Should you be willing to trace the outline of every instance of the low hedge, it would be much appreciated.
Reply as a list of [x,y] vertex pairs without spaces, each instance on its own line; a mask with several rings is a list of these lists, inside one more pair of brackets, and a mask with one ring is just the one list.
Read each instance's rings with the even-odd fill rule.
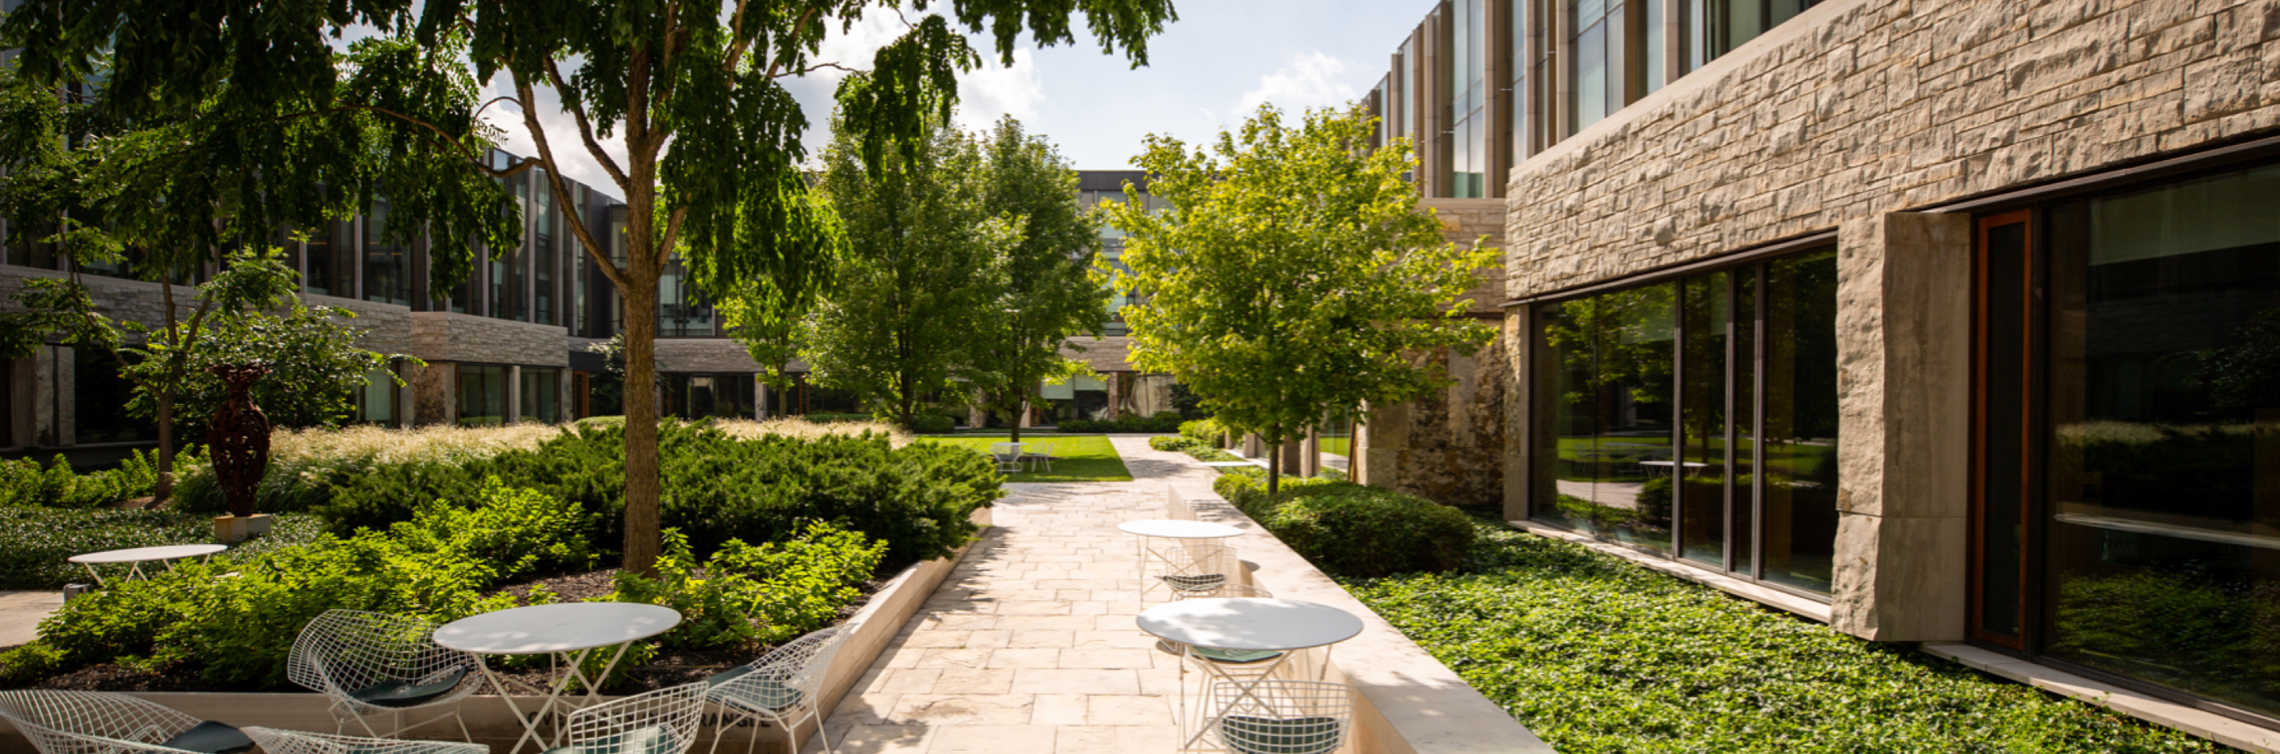
[[1176,427],[1180,436],[1214,448],[1220,447],[1227,441],[1228,429],[1211,417],[1181,422]]
[[1477,521],[1477,537],[1464,567],[1455,572],[1340,580],[1347,590],[1560,752],[2216,752],[2226,747],[2030,687],[1995,679],[1907,646],[1865,641],[1582,546],[1514,531],[1498,522]]
[[1237,460],[1236,456],[1219,449],[1216,445],[1197,441],[1184,435],[1162,435],[1148,438],[1150,447],[1157,450],[1180,452],[1202,461],[1216,461]]
[[1323,571],[1342,576],[1371,577],[1407,572],[1442,571],[1457,567],[1475,536],[1470,520],[1457,509],[1404,493],[1333,479],[1286,478],[1272,501],[1265,494],[1263,473],[1230,473],[1216,479],[1213,489]]
[[923,434],[940,434],[952,432],[956,427],[956,420],[950,416],[938,414],[920,414],[912,417],[907,427],[911,432]]
[[1180,415],[1175,411],[1164,411],[1145,417],[1129,416],[1108,420],[1063,420],[1056,425],[1059,431],[1069,433],[1168,433],[1178,431],[1181,421]]
[[[31,506],[0,507],[0,589],[59,589],[68,583],[91,581],[84,568],[64,561],[70,555],[103,550],[211,541],[213,524],[209,515],[167,510],[71,509]],[[290,514],[277,517],[270,532],[232,549],[240,553],[256,553],[313,540],[322,533],[323,523],[313,515]],[[105,577],[109,578],[120,567],[105,566]]]

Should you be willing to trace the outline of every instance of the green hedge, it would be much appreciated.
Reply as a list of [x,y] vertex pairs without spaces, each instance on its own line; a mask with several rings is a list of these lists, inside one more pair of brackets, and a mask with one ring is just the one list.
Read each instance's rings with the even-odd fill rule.
[[[212,541],[212,523],[209,515],[167,510],[68,509],[31,506],[0,507],[0,589],[59,589],[67,583],[92,581],[84,568],[64,561],[70,555],[103,550]],[[233,548],[240,553],[260,552],[314,540],[324,528],[320,520],[307,514],[292,514],[278,517],[269,533]],[[111,577],[118,566],[105,566],[105,578]]]
[[1465,567],[1456,572],[1341,580],[1349,591],[1560,752],[2215,752],[2225,747],[2020,684],[1994,679],[1906,646],[1870,642],[1570,543],[1530,535],[1484,520]]
[[1215,480],[1213,489],[1323,571],[1342,576],[1369,577],[1408,572],[1449,570],[1459,565],[1475,534],[1470,520],[1459,510],[1408,494],[1331,479],[1286,478],[1280,486],[1278,498],[1270,500],[1265,493],[1263,474],[1232,473]]
[[1215,444],[1200,442],[1184,435],[1162,435],[1148,438],[1150,447],[1157,450],[1181,452],[1199,460],[1208,461],[1238,460],[1236,456],[1219,449]]
[[1128,416],[1110,420],[1065,420],[1058,423],[1056,428],[1062,433],[1166,433],[1178,431],[1182,417],[1175,411],[1164,411],[1146,417]]
[[[969,516],[1001,495],[1000,478],[987,458],[926,443],[893,449],[885,436],[869,434],[799,438],[771,435],[741,439],[706,423],[666,422],[659,430],[663,526],[683,528],[699,556],[709,555],[726,540],[775,541],[793,537],[808,521],[829,521],[889,542],[888,567],[949,555],[976,532]],[[323,516],[337,535],[408,519],[418,504],[434,500],[471,500],[486,476],[573,502],[588,513],[581,530],[592,541],[607,547],[622,541],[623,481],[623,427],[617,423],[567,428],[532,448],[385,463],[363,458],[311,459],[272,468],[261,484],[262,510],[309,510]]]
[[913,417],[907,428],[912,432],[923,434],[939,434],[952,432],[956,426],[956,420],[950,416],[938,414],[918,414]]
[[1228,429],[1211,417],[1181,422],[1176,426],[1180,436],[1213,448],[1217,448],[1227,441]]

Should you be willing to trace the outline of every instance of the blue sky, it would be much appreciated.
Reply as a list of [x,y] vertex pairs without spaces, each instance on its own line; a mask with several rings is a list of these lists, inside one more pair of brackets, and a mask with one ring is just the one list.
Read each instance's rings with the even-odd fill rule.
[[[1130,70],[1123,56],[1105,56],[1083,31],[1077,43],[1041,50],[1025,38],[1012,67],[998,66],[993,54],[985,67],[962,78],[959,124],[976,129],[1010,113],[1049,139],[1080,169],[1127,169],[1147,133],[1165,133],[1191,143],[1211,139],[1264,100],[1290,110],[1343,103],[1361,95],[1382,75],[1397,43],[1433,5],[1433,0],[1186,0],[1176,4],[1181,17],[1150,43],[1151,66]],[[872,51],[902,31],[902,22],[891,14],[873,14],[849,33],[835,36],[825,46],[822,57],[866,68]],[[807,108],[812,127],[807,139],[812,152],[821,152],[836,76],[828,72],[788,85]],[[547,129],[567,174],[599,187],[609,184],[591,160],[567,163],[573,155],[583,158],[566,115],[544,111]],[[499,119],[507,148],[530,155],[532,147],[518,114]],[[492,85],[503,94],[503,81]]]

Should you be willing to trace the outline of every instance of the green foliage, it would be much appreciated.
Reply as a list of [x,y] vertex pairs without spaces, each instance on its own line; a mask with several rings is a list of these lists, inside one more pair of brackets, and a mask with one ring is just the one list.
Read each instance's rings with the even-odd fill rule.
[[2060,584],[2049,651],[2110,669],[2187,687],[2223,689],[2236,696],[2253,697],[2280,684],[2280,606],[2280,589],[2269,583],[2250,584],[2199,573],[2132,572],[2105,576],[2069,577]]
[[1238,460],[1236,456],[1218,448],[1215,442],[1200,441],[1184,435],[1149,437],[1149,445],[1154,449],[1184,453],[1198,460],[1209,462]]
[[[349,326],[355,312],[335,307],[310,307],[296,301],[281,315],[255,311],[213,321],[185,361],[186,371],[175,406],[177,425],[194,436],[227,398],[227,386],[207,368],[225,364],[264,363],[272,370],[251,388],[252,396],[274,427],[338,426],[352,417],[357,393],[366,388],[369,375],[387,368],[392,361],[421,362],[408,356],[379,353],[358,347],[355,342],[363,330]],[[154,410],[153,395],[139,391],[129,405],[130,411],[147,414]],[[391,372],[385,372],[390,390],[404,383]]]
[[1457,509],[1407,494],[1340,481],[1327,481],[1298,488],[1288,499],[1273,508],[1260,522],[1281,540],[1329,574],[1357,577],[1372,577],[1404,572],[1443,571],[1458,567],[1475,534],[1470,520]]
[[811,422],[824,423],[861,423],[873,421],[874,415],[867,413],[813,413],[803,415],[799,417]]
[[[112,504],[151,494],[157,480],[155,454],[133,449],[116,467],[77,474],[62,454],[57,454],[45,468],[35,458],[0,459],[0,507],[31,506],[82,508]],[[195,445],[185,449],[185,460],[195,463],[200,461]]]
[[732,538],[700,565],[691,553],[688,540],[676,529],[667,529],[656,578],[620,571],[613,599],[666,605],[682,613],[684,623],[660,639],[661,646],[687,649],[748,648],[779,643],[835,622],[840,608],[860,595],[860,586],[872,578],[885,555],[886,543],[821,522],[810,524],[796,539],[753,546]]
[[[0,506],[0,589],[60,589],[64,584],[91,580],[84,568],[64,561],[71,555],[102,550],[208,541],[212,535],[211,516],[168,510],[70,509],[29,506]],[[323,530],[320,522],[309,515],[279,516],[270,532],[233,549],[237,553],[255,553],[312,540]],[[124,574],[124,568],[103,565],[106,578]]]
[[1163,433],[1177,431],[1181,423],[1178,412],[1166,411],[1145,417],[1127,416],[1109,420],[1067,420],[1059,423],[1058,429],[1065,432]]
[[911,432],[925,434],[941,434],[953,431],[956,426],[956,420],[949,416],[941,414],[918,414],[913,416],[907,427]]
[[442,622],[515,604],[512,598],[489,591],[510,577],[544,569],[580,567],[591,560],[577,527],[562,524],[582,513],[568,503],[537,492],[487,484],[469,510],[446,505],[423,506],[410,521],[389,532],[367,531],[345,539],[319,534],[314,540],[248,556],[237,551],[209,563],[185,563],[147,580],[117,583],[67,603],[42,624],[40,642],[61,657],[51,664],[70,667],[105,661],[139,662],[193,674],[223,688],[267,688],[282,684],[286,652],[305,623],[329,608],[420,613]]
[[1705,751],[1726,752],[2004,751],[2009,752],[2203,752],[2224,747],[2024,686],[1985,676],[1909,647],[1863,641],[1585,548],[1480,522],[1474,546],[1462,571],[1343,581],[1348,590],[1557,749],[1564,752]]
[[1230,430],[1216,420],[1209,417],[1205,418],[1179,422],[1177,430],[1181,436],[1205,445],[1216,448],[1226,441]]
[[1374,121],[1364,110],[1310,112],[1293,128],[1270,106],[1263,106],[1235,133],[1222,133],[1207,153],[1165,136],[1151,136],[1137,164],[1151,174],[1149,190],[1176,210],[1157,213],[1135,200],[1104,204],[1111,224],[1129,237],[1121,259],[1130,270],[1101,270],[1134,304],[1121,310],[1132,331],[1131,359],[1142,369],[1170,374],[1201,397],[1201,407],[1222,421],[1255,431],[1272,446],[1296,436],[1328,414],[1369,402],[1398,402],[1427,392],[1446,381],[1436,367],[1419,364],[1413,354],[1449,347],[1468,349],[1488,339],[1492,329],[1470,316],[1473,272],[1494,263],[1494,250],[1448,243],[1432,210],[1420,207],[1408,174],[1415,165],[1405,139],[1372,150]]
[[[1000,478],[989,461],[974,454],[928,445],[894,448],[879,434],[739,438],[710,425],[673,422],[660,428],[664,523],[686,531],[698,556],[709,555],[731,538],[763,543],[792,537],[808,521],[829,521],[889,542],[888,564],[895,566],[948,555],[974,535],[971,513],[1000,496]],[[621,542],[624,478],[622,421],[574,425],[529,449],[510,449],[486,455],[463,453],[386,462],[364,455],[341,457],[308,456],[273,466],[258,491],[262,511],[315,511],[340,535],[401,522],[436,500],[466,504],[491,476],[508,486],[533,489],[577,507],[581,515],[560,523],[605,546]],[[201,474],[185,480],[183,498],[207,502],[210,477]]]
[[961,377],[985,410],[1006,420],[1012,437],[1020,438],[1018,415],[1025,402],[1035,402],[1040,384],[1062,380],[1087,368],[1063,352],[1070,334],[1096,332],[1106,315],[1107,291],[1089,276],[1098,243],[1098,217],[1079,203],[1077,172],[1044,137],[1026,133],[1019,121],[1007,116],[981,138],[985,164],[981,190],[984,213],[1013,221],[1018,238],[991,259],[986,274],[995,309],[977,321],[966,337]]

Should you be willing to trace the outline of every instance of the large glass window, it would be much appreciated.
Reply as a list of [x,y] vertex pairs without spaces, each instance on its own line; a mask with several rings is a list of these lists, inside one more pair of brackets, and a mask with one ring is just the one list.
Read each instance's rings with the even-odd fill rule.
[[1683,0],[1687,32],[1685,39],[1686,70],[1691,71],[1749,41],[1816,4],[1819,0]]
[[353,284],[349,279],[348,266],[341,264],[341,257],[353,243],[339,233],[339,224],[328,222],[322,227],[309,233],[303,252],[305,269],[303,281],[305,290],[312,293],[340,296],[353,296]]
[[503,423],[507,414],[507,366],[459,364],[457,368],[457,392],[458,424],[471,426],[494,425]]
[[385,367],[367,372],[365,386],[356,393],[358,421],[379,424],[392,424],[397,418],[397,397],[398,387],[392,369]]
[[528,250],[533,279],[533,321],[542,324],[556,323],[555,302],[557,297],[555,268],[558,262],[559,252],[555,244],[555,229],[559,219],[554,193],[543,184],[536,193],[536,207],[533,241]]
[[686,273],[676,260],[661,274],[659,284],[659,311],[657,325],[658,335],[665,337],[706,337],[714,335],[714,310],[688,280]]
[[1507,82],[1510,111],[1507,136],[1513,163],[1518,163],[1531,153],[1528,134],[1531,93],[1528,88],[1530,61],[1523,56],[1529,39],[1530,15],[1536,0],[1510,0],[1508,13],[1511,25],[1509,42],[1498,53],[1508,56],[1511,79]]
[[154,441],[156,437],[155,425],[149,420],[130,416],[126,408],[132,396],[132,384],[120,376],[121,364],[107,349],[93,347],[71,348],[73,360],[72,382],[73,422],[76,443],[83,444]]
[[1530,517],[1813,593],[1828,591],[1836,522],[1835,254],[1819,251],[1536,306],[1531,409],[1537,417],[1535,466]]
[[551,423],[561,421],[560,369],[524,367],[520,371],[520,408],[519,413],[521,420]]
[[1605,117],[1625,105],[1624,87],[1626,72],[1624,49],[1624,0],[1570,0],[1576,30],[1571,42],[1575,57],[1570,84],[1570,108],[1574,116],[1569,132],[1573,133]]
[[[2008,368],[1999,354],[1982,357],[1981,374],[2023,379],[2025,402],[2047,411],[2047,422],[1987,410],[1981,418],[1982,541],[2000,541],[2023,504],[2028,525],[2041,529],[2039,608],[2042,652],[2056,658],[2194,693],[2268,716],[2280,716],[2280,215],[2271,211],[2271,197],[2280,195],[2280,164],[2052,205],[2040,210],[2040,233],[2021,233],[2008,223],[1982,223],[1980,282],[1987,311],[1979,327],[1992,344],[2026,342],[2027,368]],[[1985,606],[2001,606],[2018,571],[1994,558],[2024,554],[1993,549],[1977,575]],[[1981,631],[2005,628],[2003,610],[1983,610]],[[2026,426],[2025,440],[2000,443],[2008,426]],[[2006,395],[1987,379],[1981,406]]]
[[407,248],[387,239],[389,228],[390,206],[386,199],[374,198],[363,222],[363,296],[365,300],[407,305],[411,303],[410,255]]
[[664,374],[660,376],[665,398],[664,413],[689,419],[714,418],[752,418],[755,411],[755,390],[751,375],[735,374]]
[[1486,196],[1487,148],[1488,124],[1486,114],[1489,100],[1486,84],[1486,27],[1482,0],[1456,0],[1449,9],[1453,52],[1448,57],[1451,98],[1449,111],[1450,175],[1449,197],[1474,198]]

